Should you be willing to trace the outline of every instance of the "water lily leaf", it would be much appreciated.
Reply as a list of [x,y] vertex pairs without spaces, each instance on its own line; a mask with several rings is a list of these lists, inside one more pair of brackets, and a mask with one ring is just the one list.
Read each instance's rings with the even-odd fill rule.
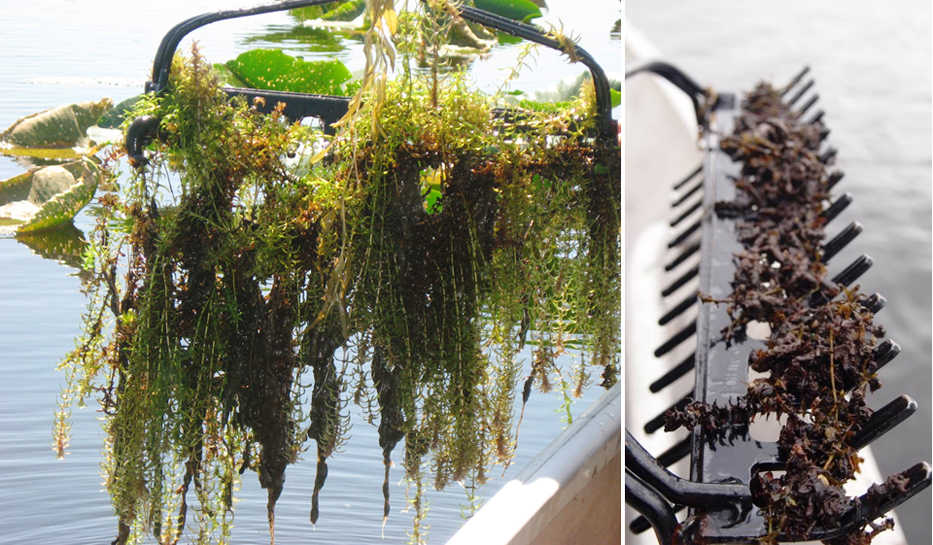
[[23,157],[27,157],[49,162],[57,162],[63,160],[77,159],[85,154],[74,148],[34,148],[0,144],[0,154]]
[[7,180],[0,182],[0,218],[5,218],[5,225],[17,225],[17,233],[23,233],[40,231],[68,223],[92,199],[102,175],[102,171],[93,160],[85,158],[65,164],[36,168]]
[[438,202],[442,195],[441,190],[432,187],[424,197],[424,206],[426,213],[433,214],[441,212],[442,208],[441,204]]
[[226,64],[216,63],[212,65],[214,72],[222,86],[236,87],[243,88],[250,86],[236,76]]
[[610,98],[612,107],[618,107],[621,103],[621,92],[617,90],[610,88]]
[[523,39],[500,31],[501,32],[497,32],[497,38],[499,44],[517,44],[523,42]]
[[293,8],[288,10],[288,14],[299,21],[304,21],[317,19],[321,17],[324,12],[324,6],[304,6],[306,7]]
[[136,104],[145,95],[137,95],[122,101],[115,106],[104,112],[96,121],[96,125],[103,128],[119,128],[123,122],[128,111],[133,108]]
[[329,21],[351,21],[357,18],[365,11],[366,5],[365,0],[350,0],[340,3],[325,11],[321,17],[321,19]]
[[520,21],[526,22],[532,19],[543,16],[537,5],[529,0],[474,0],[475,7],[505,17]]
[[32,183],[32,171],[30,171],[0,182],[0,205],[15,201],[25,200],[29,194]]
[[14,123],[0,135],[0,139],[14,146],[40,148],[66,148],[78,145],[83,141],[87,128],[95,123],[102,114],[111,108],[112,100],[105,98],[98,102],[87,102],[62,106],[29,115],[20,119]]
[[306,61],[299,57],[291,57],[280,50],[258,49],[245,52],[226,64],[233,74],[252,88],[297,92],[338,95],[347,94],[345,85],[353,76],[344,64],[337,60],[321,61]]
[[333,21],[352,21],[361,15],[365,10],[365,0],[347,0],[347,1],[319,6],[311,6],[289,9],[288,14],[300,21],[318,20]]

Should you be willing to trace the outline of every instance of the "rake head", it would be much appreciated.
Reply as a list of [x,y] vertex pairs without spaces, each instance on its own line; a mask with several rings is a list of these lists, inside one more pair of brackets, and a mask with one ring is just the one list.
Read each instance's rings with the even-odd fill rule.
[[[626,74],[649,72],[662,76],[690,96],[703,131],[704,161],[674,186],[672,236],[668,245],[674,256],[664,267],[676,278],[661,291],[667,299],[691,286],[658,321],[685,324],[653,352],[660,359],[690,343],[696,350],[664,372],[649,387],[651,394],[663,391],[680,378],[693,372],[694,390],[642,425],[647,435],[684,427],[691,433],[655,458],[628,431],[626,437],[626,502],[643,515],[630,524],[635,534],[653,527],[660,542],[760,542],[822,540],[831,543],[865,543],[893,523],[875,520],[931,484],[931,466],[924,461],[875,485],[859,498],[847,498],[841,488],[859,469],[858,451],[914,413],[917,402],[901,395],[876,412],[868,408],[864,398],[879,387],[877,372],[901,351],[873,319],[886,303],[880,294],[863,295],[854,283],[873,263],[866,254],[831,275],[832,259],[863,230],[855,221],[827,239],[824,230],[853,199],[847,192],[833,200],[830,193],[844,174],[830,169],[837,151],[824,143],[830,131],[823,124],[823,111],[807,115],[818,99],[816,93],[803,100],[814,84],[806,68],[782,89],[761,85],[740,101],[734,94],[707,92],[670,64],[652,63]],[[773,414],[785,419],[776,441],[752,439],[748,428],[756,419]],[[666,468],[690,456],[690,479],[681,478]],[[685,518],[676,514],[685,507],[690,509]]]

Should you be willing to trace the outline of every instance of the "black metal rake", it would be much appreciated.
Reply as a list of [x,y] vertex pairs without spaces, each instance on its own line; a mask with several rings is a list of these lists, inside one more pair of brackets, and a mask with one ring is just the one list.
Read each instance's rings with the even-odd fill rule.
[[[669,311],[659,318],[659,325],[696,315],[653,352],[659,358],[690,342],[696,343],[696,350],[649,384],[651,394],[659,392],[690,372],[694,373],[694,390],[667,409],[682,410],[692,400],[724,406],[747,392],[749,356],[766,343],[743,335],[729,343],[720,342],[721,332],[733,321],[723,306],[707,300],[728,298],[735,268],[733,256],[743,248],[738,239],[735,217],[716,211],[717,203],[736,199],[736,182],[742,166],[719,148],[720,136],[730,134],[740,109],[735,94],[708,92],[671,64],[655,62],[626,73],[626,78],[645,71],[665,78],[691,97],[699,124],[704,130],[705,156],[703,162],[674,185],[673,218],[669,225],[676,231],[667,246],[676,254],[665,266],[666,271],[684,271],[660,292],[667,299],[692,282],[698,285],[686,297],[671,303]],[[761,538],[801,541],[800,535],[773,534],[761,509],[752,503],[756,473],[787,468],[776,442],[756,441],[744,429],[729,434],[728,441],[714,441],[697,426],[689,435],[655,458],[626,431],[626,503],[642,514],[629,525],[634,534],[653,528],[661,544],[680,542],[758,542]],[[865,526],[931,484],[931,467],[924,461],[900,473],[902,486],[897,493],[880,498],[871,492],[853,500],[834,527],[818,526],[811,528],[806,540],[827,540],[842,536]],[[917,409],[917,403],[904,394],[872,414],[863,429],[848,439],[848,445],[859,450],[900,423]],[[837,273],[810,297],[810,305],[818,306],[833,298],[840,288],[851,284],[873,264],[871,258],[864,254]],[[783,88],[782,97],[793,110],[793,117],[801,120],[819,99],[815,93],[801,103],[814,84],[806,67]],[[822,263],[827,263],[862,231],[862,226],[854,221],[822,245]],[[901,349],[892,339],[886,339],[875,347],[875,361],[879,368],[897,356]],[[853,199],[845,192],[821,212],[827,222],[831,222]],[[690,455],[690,479],[680,478],[666,468]],[[643,424],[644,433],[654,434],[664,426],[666,410]],[[883,309],[886,299],[877,293],[863,299],[860,303],[873,312]],[[821,109],[805,120],[819,126],[820,141],[830,133],[822,123],[824,113]],[[823,145],[819,159],[825,164],[832,162],[837,150]],[[829,174],[828,187],[834,187],[844,176],[839,170]],[[679,523],[676,514],[686,506],[691,512]]]
[[[283,115],[292,122],[308,117],[320,119],[325,133],[333,134],[332,125],[347,113],[351,97],[233,87],[224,87],[224,91],[231,97],[242,96],[264,112],[269,113],[280,103],[284,104]],[[191,32],[203,26],[219,21],[335,2],[338,0],[287,0],[276,3],[252,8],[205,13],[188,19],[174,26],[163,38],[157,50],[153,64],[152,79],[145,84],[146,93],[161,93],[169,87],[169,74],[172,60],[182,39]],[[562,52],[567,47],[547,32],[533,25],[520,22],[470,6],[459,5],[459,14],[463,19]],[[572,50],[564,51],[587,67],[593,80],[595,93],[598,138],[615,140],[619,125],[612,119],[610,85],[604,70],[589,53],[579,46],[573,45]],[[145,165],[144,148],[158,133],[159,120],[146,115],[133,121],[127,132],[125,144],[129,156],[134,165]],[[498,108],[493,111],[494,115],[520,121],[521,112]],[[255,98],[263,99],[254,103]]]

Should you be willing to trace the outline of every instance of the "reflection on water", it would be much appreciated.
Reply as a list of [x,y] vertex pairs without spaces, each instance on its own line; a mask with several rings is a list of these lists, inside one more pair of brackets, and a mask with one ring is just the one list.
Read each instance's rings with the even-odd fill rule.
[[342,41],[334,32],[319,28],[311,27],[300,25],[271,25],[265,28],[263,34],[244,38],[241,43],[259,47],[268,47],[272,46],[285,47],[295,51],[322,52],[337,52],[346,48]]
[[16,240],[30,248],[36,255],[68,266],[76,270],[79,277],[84,281],[89,273],[85,268],[83,256],[87,246],[83,231],[79,230],[71,222],[57,228],[33,233],[16,234]]
[[[83,233],[93,222],[85,211],[63,230],[0,240],[0,431],[0,543],[53,543],[98,544],[112,541],[117,525],[108,496],[102,489],[99,470],[103,437],[94,404],[75,410],[70,454],[57,461],[50,447],[52,418],[63,378],[54,366],[73,345],[86,303],[81,293]],[[116,103],[139,94],[148,77],[154,52],[164,33],[182,19],[208,11],[242,6],[225,1],[173,0],[134,6],[120,0],[70,2],[41,0],[0,11],[5,40],[0,56],[0,129],[28,114],[63,104],[110,97]],[[334,457],[321,498],[321,518],[315,528],[308,521],[315,467],[313,454],[289,468],[285,489],[277,507],[276,539],[278,543],[405,543],[411,525],[401,468],[391,468],[391,516],[382,527],[382,457],[375,428],[353,410],[351,439]],[[285,13],[222,22],[197,30],[178,47],[186,52],[194,39],[211,62],[224,62],[254,47],[280,48],[286,53],[311,59],[338,58],[357,74],[363,68],[360,39],[352,34],[324,35],[318,30],[302,26]],[[563,20],[566,28],[583,34],[582,45],[603,63],[612,78],[620,79],[621,53],[618,38],[610,38],[611,25],[618,17],[618,1],[604,0],[581,11],[570,2],[555,0],[542,24]],[[481,497],[489,497],[560,432],[563,399],[556,393],[533,395],[526,410],[515,461],[502,478],[493,480],[478,492]],[[268,542],[264,494],[254,474],[244,474],[234,522],[233,543]],[[444,492],[428,491],[429,543],[443,543],[461,524],[467,493],[453,483]],[[584,71],[553,52],[542,52],[529,58],[530,68],[515,80],[512,87],[533,91],[551,89]],[[505,45],[471,68],[478,87],[493,92],[514,64],[522,46]],[[0,179],[10,178],[39,163],[36,159],[0,155]],[[602,393],[594,387],[572,406],[577,415]]]

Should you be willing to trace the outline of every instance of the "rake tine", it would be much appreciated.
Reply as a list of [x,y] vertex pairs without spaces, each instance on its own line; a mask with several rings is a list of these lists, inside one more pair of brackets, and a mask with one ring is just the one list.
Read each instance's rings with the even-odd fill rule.
[[827,223],[831,221],[841,213],[846,208],[850,205],[853,200],[853,198],[851,194],[847,192],[842,195],[834,201],[831,205],[821,212],[821,217],[825,218]]
[[819,157],[819,158],[822,163],[827,164],[837,156],[838,150],[834,148],[830,148]]
[[828,177],[827,182],[827,188],[832,189],[844,176],[844,172],[837,170],[831,173]]
[[686,260],[700,249],[700,243],[696,242],[688,247],[672,261],[668,263],[664,266],[665,271],[671,271]]
[[785,95],[794,87],[808,74],[810,70],[810,66],[804,66],[804,68],[792,78],[792,80],[783,88],[781,92],[781,96]]
[[679,234],[672,240],[668,244],[668,248],[673,248],[677,246],[683,242],[699,229],[701,225],[701,221],[702,220],[698,219],[690,225],[683,231]]
[[863,303],[863,306],[872,312],[877,313],[885,307],[887,300],[881,295],[877,293],[873,293],[871,296],[867,297]]
[[897,343],[890,339],[886,339],[876,347],[873,354],[877,367],[876,371],[879,370],[899,355],[901,348]]
[[861,233],[863,229],[862,225],[857,222],[852,222],[844,229],[829,241],[823,245],[821,259],[823,263],[826,263]]
[[703,186],[703,180],[701,179],[685,193],[675,200],[671,205],[672,208],[675,208],[679,206],[691,196],[700,190]]
[[663,326],[682,313],[697,303],[698,299],[696,291],[686,296],[683,300],[673,307],[658,320],[658,324]]
[[701,164],[699,165],[682,179],[673,185],[673,189],[678,190],[691,180],[702,172],[703,165]]
[[696,322],[692,321],[679,331],[666,342],[656,349],[654,353],[655,357],[660,357],[673,349],[692,336],[696,331]]
[[854,449],[861,449],[898,425],[912,415],[918,408],[917,402],[907,395],[901,395],[873,413],[862,429],[851,437],[848,442]]
[[666,297],[673,293],[697,275],[699,271],[699,265],[696,265],[675,280],[661,291],[661,296]]
[[812,88],[815,83],[814,79],[811,79],[800,89],[786,102],[786,107],[790,108],[811,88]]
[[795,119],[798,119],[806,113],[819,99],[819,94],[814,94],[794,115]]
[[689,435],[669,448],[658,456],[657,460],[660,465],[664,467],[668,467],[679,461],[688,455],[691,449],[691,441]]
[[693,369],[695,365],[695,352],[694,352],[660,377],[650,384],[649,389],[653,394],[674,382],[681,377]]
[[664,424],[664,414],[671,410],[682,410],[689,402],[692,396],[692,393],[686,395],[646,423],[643,428],[646,433],[651,434],[662,428]]
[[832,279],[834,283],[839,284],[844,286],[848,286],[873,266],[873,260],[867,255],[863,254]]
[[805,120],[807,124],[815,124],[821,121],[825,115],[825,111],[821,109],[816,112],[809,120]]
[[676,218],[669,223],[670,227],[676,227],[677,225],[702,206],[702,199],[698,199],[698,200],[685,210]]
[[841,516],[839,526],[831,529],[818,528],[808,536],[808,540],[822,541],[841,536],[854,530],[860,526],[876,519],[898,506],[929,486],[933,477],[930,464],[921,462],[895,476],[906,481],[903,491],[896,494],[882,496],[878,493],[873,491],[874,485],[866,493],[852,501],[852,507]]

